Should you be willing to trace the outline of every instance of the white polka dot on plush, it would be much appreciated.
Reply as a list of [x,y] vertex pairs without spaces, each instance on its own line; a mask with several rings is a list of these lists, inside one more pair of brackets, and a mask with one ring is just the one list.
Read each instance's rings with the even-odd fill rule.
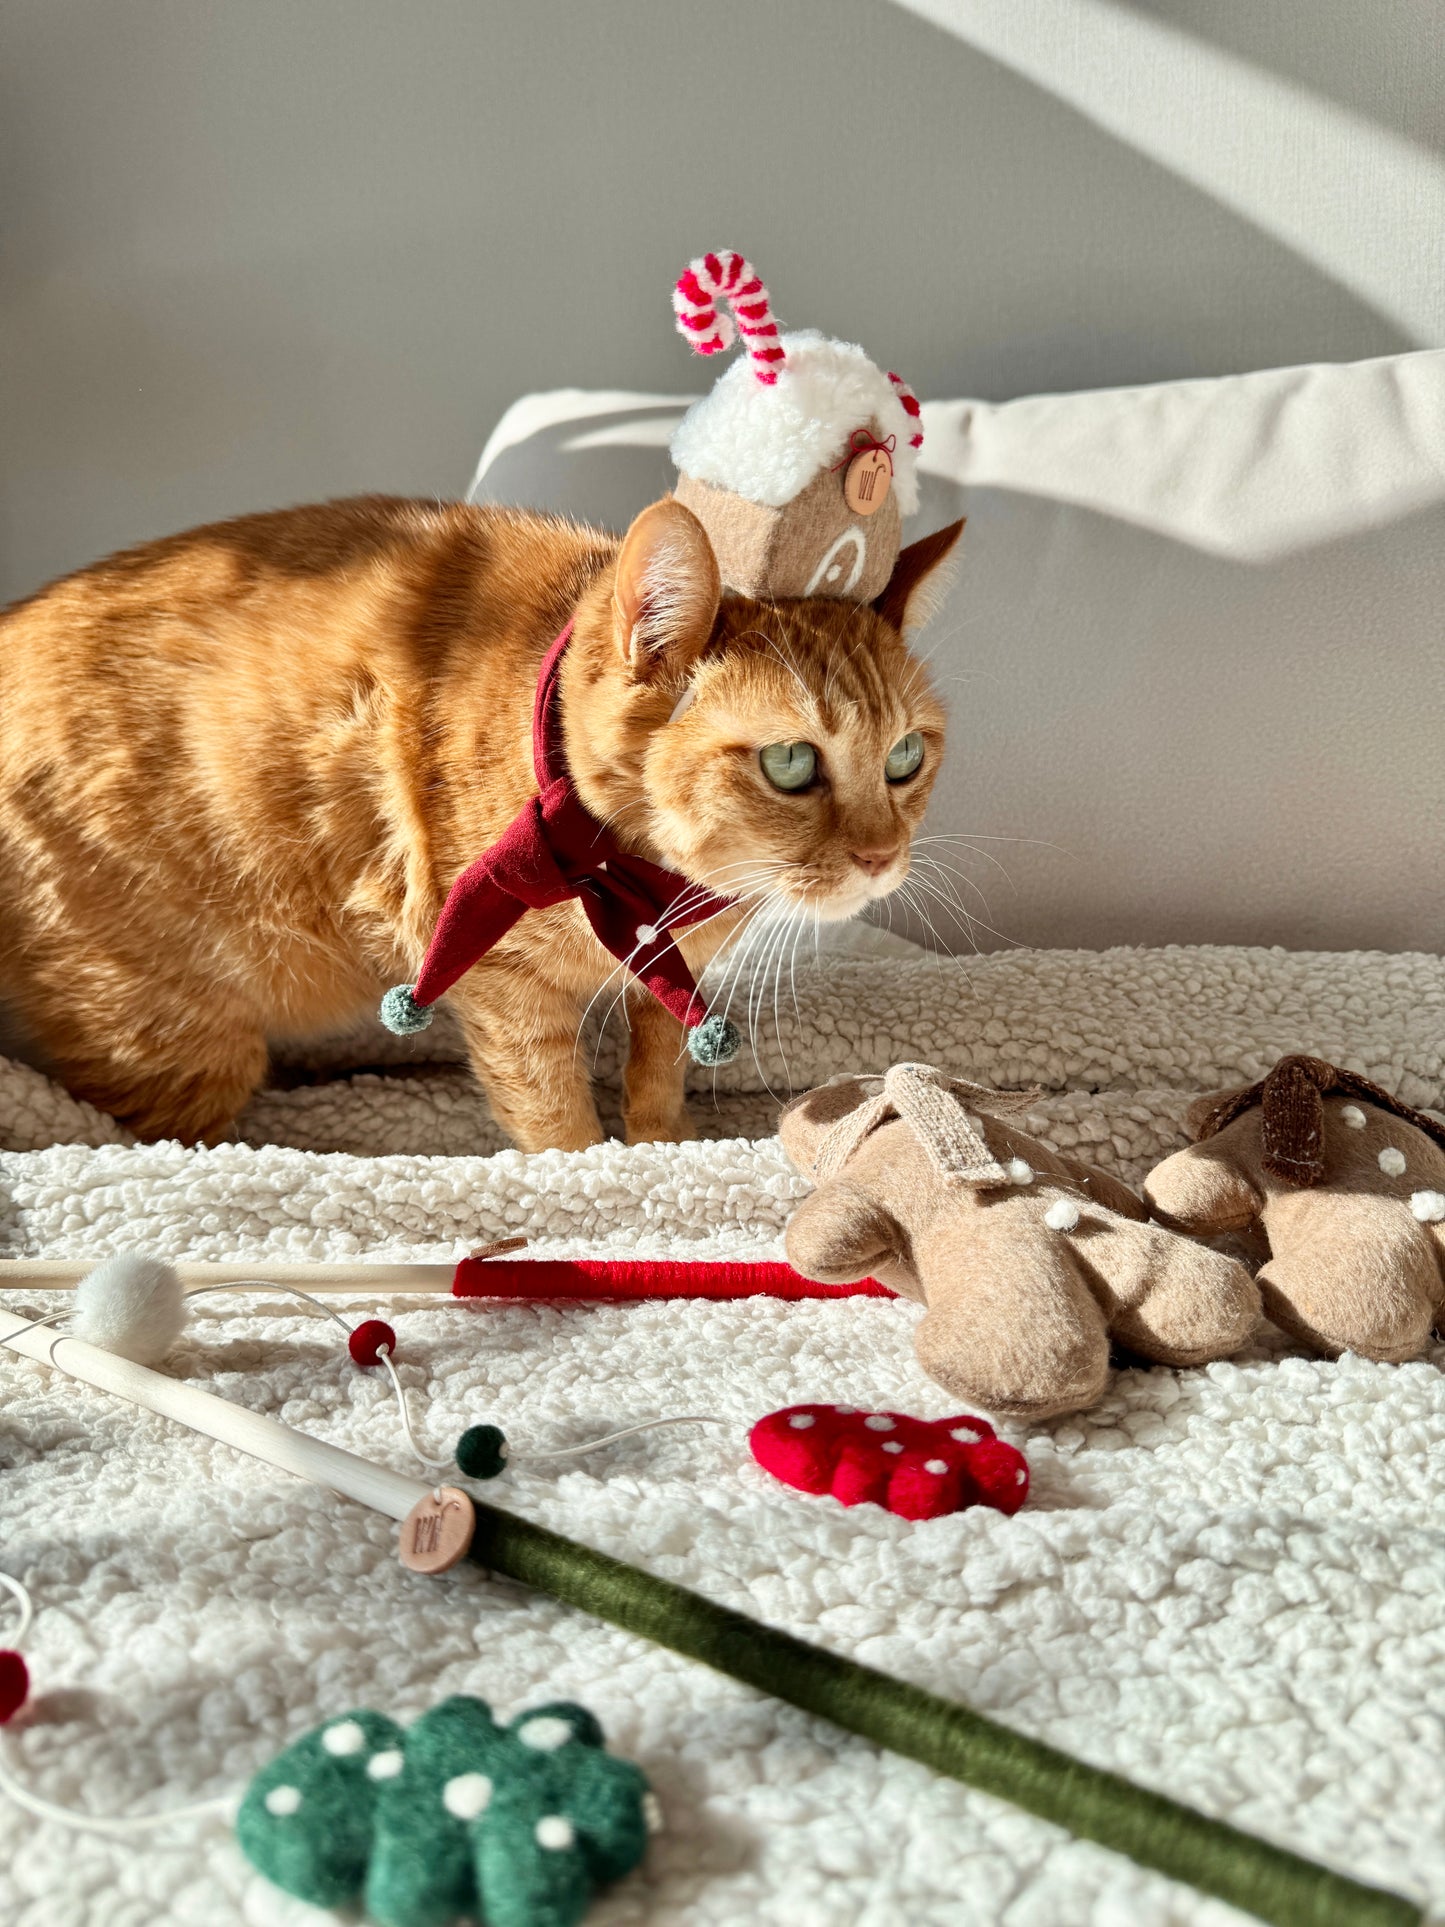
[[388,1749],[374,1754],[368,1762],[366,1770],[369,1778],[378,1781],[391,1779],[399,1776],[403,1769],[404,1757],[399,1749]]
[[639,945],[647,946],[656,942],[658,935],[657,928],[647,923],[636,927],[636,940]]
[[1050,1228],[1062,1232],[1073,1231],[1078,1225],[1081,1216],[1077,1205],[1071,1198],[1060,1198],[1051,1202],[1044,1215],[1045,1224]]
[[864,1422],[866,1428],[875,1431],[890,1431],[895,1429],[895,1421],[885,1414],[872,1414],[867,1417]]
[[855,1415],[861,1408],[850,1405],[844,1405],[840,1404],[834,1406],[834,1412],[838,1415]]
[[565,1850],[573,1845],[575,1838],[575,1830],[571,1822],[564,1816],[548,1815],[539,1820],[535,1829],[535,1836],[539,1845],[549,1850]]
[[984,1435],[977,1428],[966,1426],[960,1426],[951,1430],[950,1435],[954,1440],[962,1442],[976,1442]]
[[815,1419],[813,1415],[805,1414],[794,1414],[789,1421],[790,1427],[794,1429],[808,1429],[814,1425]]
[[1437,1223],[1445,1221],[1445,1193],[1432,1190],[1422,1190],[1414,1193],[1410,1201],[1411,1210],[1415,1218],[1423,1223]]
[[1006,1168],[1010,1183],[1021,1186],[1032,1183],[1035,1175],[1032,1166],[1023,1158],[1012,1158]]
[[339,1757],[354,1755],[366,1747],[365,1731],[355,1720],[346,1720],[328,1728],[322,1733],[322,1745],[327,1753]]
[[882,1450],[887,1453],[894,1454],[901,1453],[904,1449],[903,1444],[899,1441],[885,1441],[882,1446]]
[[264,1804],[268,1813],[278,1817],[288,1817],[295,1814],[301,1807],[303,1797],[299,1789],[291,1785],[280,1785],[270,1790],[265,1797]]
[[924,1470],[935,1476],[941,1476],[947,1473],[949,1469],[947,1462],[943,1460],[934,1458],[925,1462]]
[[442,1799],[445,1810],[459,1820],[469,1821],[479,1816],[489,1805],[493,1790],[492,1781],[486,1776],[475,1772],[454,1777],[445,1784]]
[[1357,1130],[1365,1128],[1367,1121],[1364,1111],[1356,1105],[1345,1105],[1340,1112],[1341,1121],[1349,1128]]
[[569,1721],[557,1716],[543,1715],[526,1721],[518,1730],[518,1738],[525,1745],[538,1751],[552,1751],[564,1745],[573,1737],[573,1729]]
[[1398,1176],[1403,1174],[1406,1168],[1406,1157],[1397,1147],[1386,1147],[1378,1154],[1378,1163],[1381,1171],[1390,1176]]

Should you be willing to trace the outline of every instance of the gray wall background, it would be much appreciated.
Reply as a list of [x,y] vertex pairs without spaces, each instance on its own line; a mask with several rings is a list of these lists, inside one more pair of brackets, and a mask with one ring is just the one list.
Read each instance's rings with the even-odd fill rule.
[[[227,513],[364,489],[460,494],[494,418],[521,391],[573,383],[685,393],[701,375],[672,332],[667,288],[688,256],[710,245],[742,245],[762,266],[784,320],[858,338],[926,395],[1007,395],[1368,355],[1445,341],[1445,299],[1420,298],[1422,250],[1438,244],[1445,67],[1438,0],[1333,0],[1285,10],[1242,0],[1010,0],[919,0],[914,11],[874,0],[213,0],[5,0],[0,29],[0,602],[124,543]],[[1350,232],[1309,245],[1376,140],[1383,158],[1363,186],[1380,218],[1359,222],[1363,273],[1340,271]],[[1190,159],[1149,131],[1140,57],[1201,105],[1163,118],[1197,140]],[[1236,109],[1258,123],[1231,190],[1212,191],[1211,158]],[[1409,242],[1381,254],[1379,219]],[[1093,86],[1070,100],[1071,61]]]

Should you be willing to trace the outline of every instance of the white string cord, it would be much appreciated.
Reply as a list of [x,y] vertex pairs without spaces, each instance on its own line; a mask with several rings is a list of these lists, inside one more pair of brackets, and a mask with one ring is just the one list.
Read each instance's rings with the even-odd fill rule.
[[518,1455],[519,1461],[550,1460],[585,1453],[633,1435],[664,1427],[691,1424],[712,1425],[727,1424],[726,1420],[710,1415],[688,1415],[658,1418],[632,1425],[578,1445],[549,1451],[527,1453]]
[[15,1779],[4,1762],[0,1759],[0,1790],[16,1804],[37,1818],[54,1821],[75,1831],[117,1838],[125,1838],[171,1824],[212,1817],[221,1818],[230,1824],[238,1805],[237,1795],[228,1795],[154,1814],[127,1816],[92,1816],[61,1806],[31,1792]]
[[6,1642],[12,1650],[19,1651],[30,1629],[33,1619],[33,1605],[28,1591],[21,1582],[7,1573],[0,1571],[0,1585],[9,1591],[19,1603],[20,1623],[18,1629]]
[[[656,1429],[685,1424],[717,1425],[728,1422],[713,1415],[685,1415],[644,1421],[576,1445],[545,1451],[535,1451],[509,1456],[509,1463],[543,1462],[582,1455],[625,1438]],[[339,1327],[350,1341],[354,1328],[327,1303],[293,1284],[274,1280],[243,1279],[198,1286],[186,1292],[184,1302],[209,1294],[239,1291],[263,1291],[282,1295],[308,1304]],[[411,1419],[405,1393],[389,1349],[385,1344],[378,1346],[378,1358],[387,1375],[409,1451],[419,1464],[429,1471],[448,1471],[456,1467],[455,1455],[435,1459],[420,1448]],[[73,1308],[68,1307],[33,1321],[6,1336],[19,1336],[20,1332],[54,1324],[74,1316]]]
[[[0,1791],[34,1817],[52,1820],[73,1830],[122,1838],[171,1823],[218,1815],[233,1818],[239,1796],[228,1795],[155,1814],[131,1816],[90,1816],[59,1805],[33,1793],[14,1778],[0,1754]],[[33,1623],[34,1609],[30,1593],[21,1581],[0,1570],[0,1585],[14,1597],[19,1607],[20,1623],[16,1632],[9,1636],[9,1646],[18,1652]]]

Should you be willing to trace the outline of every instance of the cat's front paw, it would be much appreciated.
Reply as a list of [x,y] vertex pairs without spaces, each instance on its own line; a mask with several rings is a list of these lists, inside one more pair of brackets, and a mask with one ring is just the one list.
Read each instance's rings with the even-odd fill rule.
[[627,1116],[625,1120],[626,1142],[630,1145],[652,1142],[669,1143],[681,1143],[695,1140],[698,1131],[691,1115],[685,1106],[662,1115],[642,1113]]

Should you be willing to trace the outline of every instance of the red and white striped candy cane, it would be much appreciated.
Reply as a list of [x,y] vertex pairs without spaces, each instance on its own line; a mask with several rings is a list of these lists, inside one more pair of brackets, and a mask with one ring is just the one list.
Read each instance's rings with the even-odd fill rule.
[[910,419],[913,429],[908,444],[916,450],[922,446],[923,440],[920,405],[915,394],[899,375],[890,371],[888,377],[906,414]]
[[[767,290],[750,262],[735,250],[706,254],[692,261],[677,282],[672,297],[678,329],[695,352],[708,356],[728,349],[740,331],[750,356],[756,378],[765,385],[773,385],[785,358]],[[731,316],[722,310],[724,302],[732,311]]]

